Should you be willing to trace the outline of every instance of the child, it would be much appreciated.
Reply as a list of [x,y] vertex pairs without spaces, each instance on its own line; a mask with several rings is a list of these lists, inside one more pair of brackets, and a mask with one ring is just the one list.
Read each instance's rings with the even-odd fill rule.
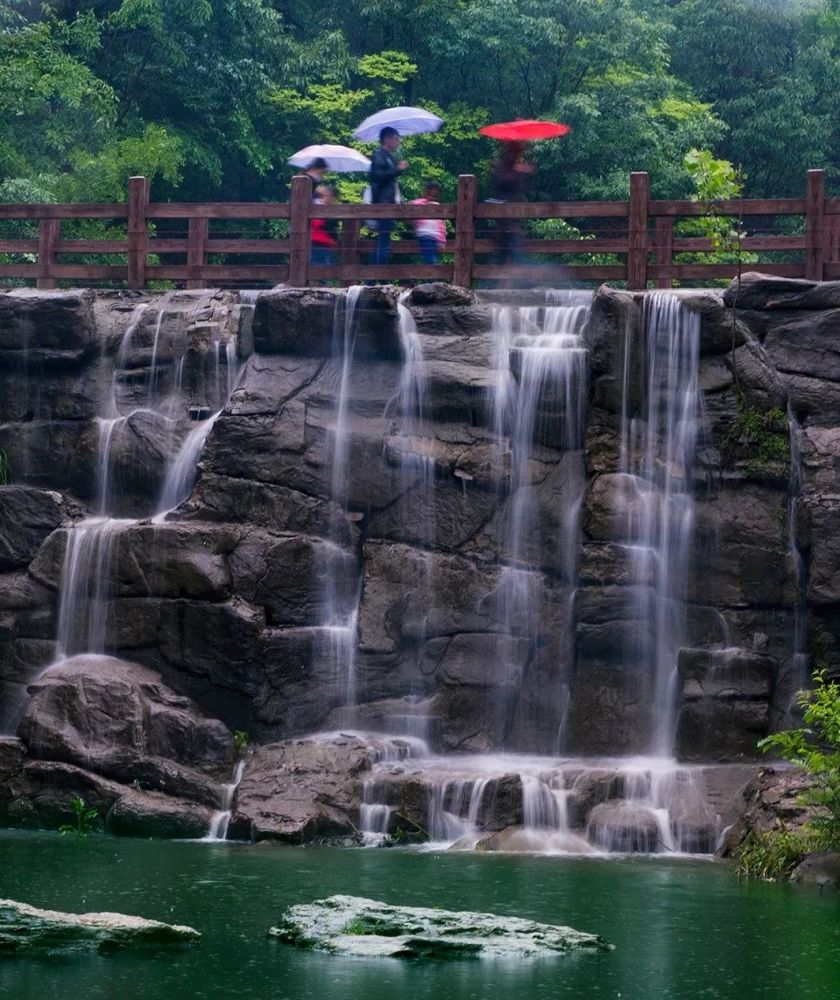
[[[338,250],[339,246],[338,233],[338,220],[312,218],[310,228],[311,262],[316,265],[333,265],[338,263]],[[314,193],[313,204],[333,205],[337,203],[337,192],[335,186],[330,184],[320,184],[315,189]]]
[[[414,223],[415,232],[424,264],[436,264],[438,260],[438,255],[445,245],[446,239],[446,225],[444,219],[417,219]],[[439,204],[440,192],[440,186],[437,182],[429,181],[424,186],[424,196],[414,200],[410,204]]]

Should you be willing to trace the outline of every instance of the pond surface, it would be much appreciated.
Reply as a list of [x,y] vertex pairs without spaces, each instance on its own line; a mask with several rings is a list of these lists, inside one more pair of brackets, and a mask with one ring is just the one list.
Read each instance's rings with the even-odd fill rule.
[[[0,895],[43,907],[74,911],[111,910],[195,926],[205,937],[195,950],[154,955],[81,956],[0,961],[0,997],[11,1000],[212,1000],[237,997],[259,1000],[573,1000],[836,1000],[840,995],[840,897],[782,885],[739,882],[726,867],[704,861],[590,860],[555,857],[428,853],[382,849],[352,850],[119,840],[99,836],[77,841],[48,833],[0,833]],[[509,963],[478,961],[431,963],[341,958],[301,951],[266,938],[266,931],[286,906],[335,893],[350,893],[402,904],[491,911],[567,925],[603,935],[617,947],[611,953]]]

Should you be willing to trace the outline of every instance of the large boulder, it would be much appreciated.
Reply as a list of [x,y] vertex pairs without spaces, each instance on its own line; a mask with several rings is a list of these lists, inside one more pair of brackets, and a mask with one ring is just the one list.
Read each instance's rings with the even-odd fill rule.
[[823,282],[764,275],[759,272],[747,272],[731,283],[724,293],[724,300],[727,305],[746,310],[821,310],[840,307],[840,281]]
[[769,656],[741,649],[708,650],[683,648],[678,654],[678,671],[682,688],[682,699],[677,720],[676,749],[678,759],[728,761],[758,757],[757,741],[767,735],[770,717],[770,706],[778,663]]
[[13,364],[21,368],[37,365],[52,366],[74,365],[84,361],[100,348],[93,310],[95,293],[89,290],[51,291],[36,291],[32,289],[19,289],[0,295],[0,366]]
[[[252,328],[256,352],[267,354],[285,353],[310,357],[329,357],[337,350],[344,350],[345,319],[349,298],[347,291],[331,289],[298,289],[279,287],[261,294],[256,301]],[[375,358],[397,358],[401,356],[395,290],[384,287],[370,287],[361,291],[355,303],[354,336],[353,351],[356,357]]]
[[59,494],[23,486],[0,486],[0,571],[20,568],[29,564],[48,535],[61,524],[62,517],[62,498]]
[[734,855],[750,833],[754,831],[760,835],[783,830],[795,832],[814,818],[814,807],[805,804],[801,801],[803,793],[812,785],[812,780],[801,769],[786,767],[766,766],[759,769],[755,777],[743,787],[740,797],[739,818],[729,827],[717,852],[720,856],[727,857]]
[[91,951],[106,954],[124,950],[141,948],[157,950],[162,947],[180,947],[197,943],[202,935],[189,926],[174,925],[123,914],[102,912],[77,914],[41,909],[11,900],[0,900],[0,956],[8,957],[20,954],[38,954],[51,955]]
[[206,719],[194,703],[165,686],[156,672],[108,656],[78,656],[55,665],[31,688],[32,696],[19,730],[30,757],[73,764],[121,782],[133,782],[203,802],[211,807],[218,804],[219,792],[216,779],[228,772],[233,760],[233,737],[221,722]]
[[288,741],[260,746],[249,759],[237,791],[229,832],[231,838],[256,840],[271,839],[293,843],[353,839],[357,838],[360,795],[360,774],[369,770],[373,758],[370,745],[351,735]]
[[480,913],[398,906],[353,896],[334,896],[307,904],[298,904],[285,911],[277,925],[269,930],[270,936],[300,947],[341,955],[438,959],[543,957],[575,951],[606,951],[611,947],[600,937],[555,925],[542,924],[519,918]]

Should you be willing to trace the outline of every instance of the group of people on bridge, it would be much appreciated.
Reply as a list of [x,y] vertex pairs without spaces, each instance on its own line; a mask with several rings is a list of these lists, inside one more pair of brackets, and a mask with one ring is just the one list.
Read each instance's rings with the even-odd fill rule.
[[[364,202],[376,205],[401,203],[399,179],[409,168],[408,160],[399,157],[400,134],[396,128],[386,126],[379,132],[379,145],[372,156]],[[491,167],[491,202],[498,203],[523,200],[528,182],[535,172],[535,167],[525,157],[526,144],[519,142],[505,142],[501,152]],[[318,265],[331,265],[339,262],[339,223],[337,219],[312,218],[310,231],[311,263]],[[423,264],[435,265],[445,247],[447,232],[444,219],[412,219],[414,232]],[[496,229],[497,258],[499,263],[517,263],[521,258],[522,232],[521,221],[514,219],[498,219]],[[338,201],[337,187],[323,179],[329,168],[326,159],[315,158],[303,169],[302,174],[312,179],[314,204],[331,205]],[[368,227],[376,231],[375,264],[389,264],[391,257],[391,241],[396,221],[390,217],[367,221]],[[422,196],[409,202],[414,205],[436,205],[440,203],[441,187],[437,181],[428,180],[424,183]]]

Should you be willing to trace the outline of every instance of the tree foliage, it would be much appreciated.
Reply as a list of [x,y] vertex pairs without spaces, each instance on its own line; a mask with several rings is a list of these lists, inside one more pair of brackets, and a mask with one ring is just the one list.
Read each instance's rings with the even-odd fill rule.
[[[535,145],[534,156],[540,168],[534,195],[560,199],[626,197],[630,170],[649,170],[655,197],[688,196],[693,185],[683,157],[692,149],[745,166],[747,195],[800,194],[806,167],[825,167],[833,177],[840,173],[840,131],[833,96],[840,87],[840,19],[835,0],[494,0],[62,0],[0,0],[0,199],[122,199],[129,172],[150,176],[154,198],[261,199],[283,197],[290,173],[285,161],[296,149],[317,141],[347,142],[360,118],[390,104],[422,104],[438,111],[448,123],[442,133],[408,139],[404,150],[412,165],[404,190],[415,195],[425,175],[439,179],[448,198],[459,172],[474,171],[483,179],[495,145],[477,135],[479,125],[518,116],[558,118],[574,126],[569,138]],[[345,178],[345,193],[361,186]]]

